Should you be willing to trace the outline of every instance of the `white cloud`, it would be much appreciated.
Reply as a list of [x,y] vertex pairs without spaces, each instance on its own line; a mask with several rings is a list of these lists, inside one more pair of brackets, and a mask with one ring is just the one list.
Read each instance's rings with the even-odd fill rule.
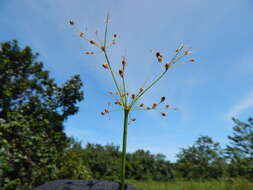
[[253,90],[251,91],[242,98],[241,99],[239,102],[240,103],[235,104],[226,115],[227,120],[228,119],[231,119],[231,117],[234,117],[239,115],[240,114],[244,111],[252,107],[253,107]]

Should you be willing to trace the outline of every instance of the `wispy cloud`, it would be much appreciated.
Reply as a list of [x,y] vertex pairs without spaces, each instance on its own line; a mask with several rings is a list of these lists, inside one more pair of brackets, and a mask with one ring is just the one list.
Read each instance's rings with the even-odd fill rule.
[[252,107],[253,107],[253,90],[251,91],[244,96],[244,97],[240,99],[239,103],[235,104],[226,115],[226,119],[231,119],[231,117],[237,116],[243,112],[244,111]]

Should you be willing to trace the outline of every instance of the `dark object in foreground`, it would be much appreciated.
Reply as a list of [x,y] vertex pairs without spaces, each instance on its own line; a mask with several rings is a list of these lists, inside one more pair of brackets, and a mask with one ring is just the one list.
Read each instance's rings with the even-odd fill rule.
[[[32,190],[120,190],[120,183],[116,182],[107,181],[91,180],[55,180],[42,185],[35,188]],[[126,186],[125,184],[125,190],[138,190],[132,186],[127,184]]]

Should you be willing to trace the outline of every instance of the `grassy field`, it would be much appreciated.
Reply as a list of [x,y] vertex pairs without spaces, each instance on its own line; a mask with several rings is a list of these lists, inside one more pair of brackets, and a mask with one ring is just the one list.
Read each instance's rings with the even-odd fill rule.
[[237,180],[229,181],[206,181],[200,182],[188,181],[168,182],[151,182],[153,181],[148,182],[132,181],[128,181],[128,184],[132,184],[133,185],[140,190],[253,190],[253,183],[243,179],[235,179]]

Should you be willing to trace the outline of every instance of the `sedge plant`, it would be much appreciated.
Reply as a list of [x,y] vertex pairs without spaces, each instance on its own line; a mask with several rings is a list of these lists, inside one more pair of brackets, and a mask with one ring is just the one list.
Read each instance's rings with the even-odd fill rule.
[[[85,32],[79,30],[75,25],[75,21],[71,20],[70,19],[68,23],[75,28],[79,36],[91,45],[96,47],[99,51],[103,53],[106,63],[101,65],[103,68],[109,71],[115,86],[116,92],[108,91],[108,93],[113,95],[117,98],[114,104],[119,106],[119,109],[113,110],[108,109],[104,109],[101,113],[101,115],[105,115],[115,111],[122,111],[124,115],[123,129],[122,148],[121,166],[120,175],[120,190],[124,190],[125,186],[125,170],[126,160],[127,138],[128,127],[129,123],[134,121],[137,119],[134,117],[130,118],[130,113],[135,110],[158,110],[162,116],[166,116],[167,113],[160,110],[171,109],[177,109],[168,104],[164,105],[165,100],[165,96],[162,96],[158,102],[154,103],[150,106],[143,105],[145,104],[139,102],[145,93],[146,93],[163,78],[170,69],[173,68],[176,63],[182,60],[182,58],[192,53],[189,48],[181,44],[175,51],[175,55],[171,59],[167,61],[164,60],[164,56],[159,52],[154,53],[159,64],[163,66],[163,69],[160,75],[159,75],[145,87],[139,88],[138,92],[131,94],[127,91],[126,87],[126,83],[125,74],[127,62],[126,61],[126,57],[122,57],[121,67],[117,72],[113,68],[110,59],[108,55],[108,51],[111,46],[116,44],[117,34],[112,34],[112,41],[108,42],[108,33],[109,15],[108,13],[105,22],[105,29],[102,43],[99,39],[98,34],[96,31],[97,40],[91,39],[88,36]],[[182,63],[195,62],[195,58],[191,58]],[[91,51],[86,51],[85,54],[91,55],[96,53]],[[117,80],[119,76],[121,81]]]

